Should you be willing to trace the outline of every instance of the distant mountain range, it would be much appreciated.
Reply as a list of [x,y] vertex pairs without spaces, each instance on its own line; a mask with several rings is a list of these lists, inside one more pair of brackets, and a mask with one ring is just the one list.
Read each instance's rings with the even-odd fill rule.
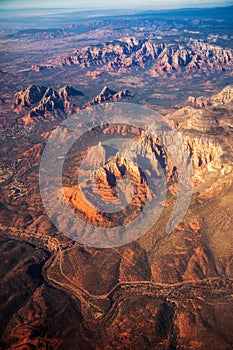
[[45,65],[33,65],[32,69],[38,72],[45,69],[58,68],[68,66],[77,65],[83,68],[90,69],[95,74],[93,70],[97,69],[101,71],[113,71],[122,72],[130,70],[138,70],[143,69],[147,70],[150,75],[154,76],[158,76],[165,73],[167,74],[175,72],[189,72],[196,71],[204,73],[216,71],[222,71],[231,69],[233,65],[233,51],[230,49],[224,49],[219,46],[208,44],[196,39],[192,39],[181,44],[174,43],[166,44],[156,41],[147,39],[143,40],[135,37],[128,37],[126,38],[117,40],[93,46],[89,46],[76,50],[73,55],[61,57],[59,57]]

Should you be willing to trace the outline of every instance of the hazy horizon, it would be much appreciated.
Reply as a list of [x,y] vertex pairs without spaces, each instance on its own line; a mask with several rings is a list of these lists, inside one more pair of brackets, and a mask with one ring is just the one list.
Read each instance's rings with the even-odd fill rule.
[[215,0],[194,0],[196,1],[188,0],[166,0],[161,3],[160,1],[146,0],[128,0],[124,1],[120,0],[92,0],[91,6],[88,6],[83,3],[79,1],[67,0],[65,6],[63,0],[52,0],[48,2],[46,0],[42,0],[36,3],[26,0],[7,0],[9,1],[2,0],[0,3],[0,9],[18,10],[21,9],[51,9],[92,10],[96,10],[129,9],[133,10],[140,9],[150,9],[154,10],[158,9],[168,9],[191,8],[206,8],[221,7],[233,5],[233,0],[227,0],[223,1]]

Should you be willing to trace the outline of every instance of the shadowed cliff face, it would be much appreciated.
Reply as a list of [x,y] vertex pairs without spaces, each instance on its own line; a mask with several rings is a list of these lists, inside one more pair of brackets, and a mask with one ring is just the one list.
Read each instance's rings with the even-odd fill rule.
[[58,117],[60,112],[60,119],[65,118],[65,115],[71,113],[75,111],[75,105],[69,100],[75,98],[76,101],[82,99],[83,93],[75,89],[71,86],[65,86],[57,90],[50,87],[39,86],[31,85],[27,89],[19,91],[15,94],[14,105],[15,109],[13,110],[18,114],[24,114],[20,121],[27,125],[37,124],[43,122],[53,121]]
[[24,90],[19,91],[14,96],[12,106],[16,114],[21,116],[17,119],[17,123],[21,124],[25,127],[34,125],[36,128],[40,127],[41,129],[46,128],[45,123],[53,122],[55,125],[57,120],[61,121],[73,113],[77,112],[81,109],[107,102],[118,102],[132,98],[133,94],[126,89],[121,90],[116,92],[110,89],[106,86],[101,90],[99,94],[89,101],[85,103],[85,98],[83,93],[70,86],[67,85],[56,90],[55,88],[42,86],[30,85]]
[[106,86],[101,90],[100,94],[95,97],[89,102],[88,102],[86,106],[89,106],[99,104],[107,101],[110,102],[115,102],[123,100],[121,99],[132,97],[132,95],[127,89],[123,89],[123,90],[117,92],[110,89]]

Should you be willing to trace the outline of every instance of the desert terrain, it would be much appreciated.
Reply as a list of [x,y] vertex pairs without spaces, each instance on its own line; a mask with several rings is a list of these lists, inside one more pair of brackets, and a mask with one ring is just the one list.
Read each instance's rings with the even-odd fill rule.
[[[233,52],[232,7],[217,9],[123,13],[119,12],[68,12],[64,15],[44,13],[17,15],[10,11],[1,15],[1,55],[0,138],[1,142],[0,163],[0,258],[1,262],[0,311],[0,348],[5,349],[170,349],[232,349],[233,303],[233,124]],[[89,131],[75,143],[64,157],[56,150],[64,162],[61,188],[51,192],[50,203],[58,210],[52,220],[42,200],[39,175],[42,155],[50,136],[54,132],[59,134],[61,144],[69,141],[69,130],[62,124],[74,115],[81,128],[86,111],[110,112],[115,104],[145,107],[160,115],[164,128],[160,141],[147,129],[135,126],[135,114],[126,122],[103,123],[97,128],[92,127],[92,119],[85,120]],[[106,229],[122,226],[117,242],[127,236],[127,224],[139,216],[148,202],[155,200],[162,209],[159,217],[149,229],[123,244],[105,247],[100,242],[115,242]],[[181,134],[188,157],[187,167],[191,166],[192,194],[189,205],[181,220],[177,220],[179,212],[174,211],[182,186],[186,191],[181,158],[183,150],[172,132],[165,138],[167,129]],[[108,146],[108,140],[120,138],[134,141],[137,157],[127,159],[127,152],[115,152],[115,146]],[[119,205],[119,190],[128,205],[120,211],[107,213],[95,206],[94,197],[98,195],[100,206]],[[77,231],[68,217],[61,216],[60,209],[64,201],[83,224]],[[159,185],[152,192],[149,178],[159,179],[164,176],[165,188]],[[55,184],[57,179],[56,163],[51,161],[50,168]],[[90,166],[95,166],[95,184],[85,178],[93,176]],[[146,168],[142,169],[138,163],[143,156]],[[87,159],[87,168],[82,167],[83,159]],[[176,158],[172,157],[172,151],[178,154]]]

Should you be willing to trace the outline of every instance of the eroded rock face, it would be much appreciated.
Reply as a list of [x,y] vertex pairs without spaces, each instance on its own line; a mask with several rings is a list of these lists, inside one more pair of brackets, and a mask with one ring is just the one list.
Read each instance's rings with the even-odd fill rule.
[[[116,157],[106,163],[106,153],[104,147],[100,144],[94,148],[94,151],[89,151],[88,160],[91,165],[96,167],[93,180],[82,184],[89,194],[89,198],[85,196],[78,186],[64,188],[66,198],[73,208],[84,215],[88,222],[106,224],[109,228],[116,219],[116,215],[106,221],[102,213],[92,205],[92,200],[96,194],[101,197],[103,201],[118,203],[117,185],[128,175],[134,187],[135,195],[128,191],[127,185],[123,191],[128,204],[131,203],[132,207],[136,214],[141,211],[147,200],[153,197],[154,194],[150,191],[147,181],[147,177],[158,178],[161,176],[160,170],[163,169],[169,192],[172,196],[176,196],[179,191],[179,181],[185,189],[187,180],[184,175],[187,170],[186,165],[182,166],[182,150],[173,133],[161,135],[161,139],[166,138],[166,144],[170,144],[170,152],[180,152],[180,156],[176,158],[176,161],[159,140],[145,131],[141,135],[135,145],[122,153],[118,153]],[[213,136],[206,137],[203,133],[214,131],[218,126],[218,122],[209,115],[209,120],[203,116],[201,111],[188,108],[188,113],[180,112],[185,114],[185,122],[180,124],[180,129],[183,133],[183,142],[192,163],[193,172],[191,176],[193,183],[193,191],[196,193],[200,192],[202,197],[210,198],[217,195],[227,187],[232,180],[232,174],[231,157],[226,164],[225,159],[225,155],[228,150],[227,146],[221,138],[216,138]],[[140,157],[144,158],[143,169],[138,164]],[[194,111],[196,113],[193,118]]]
[[71,86],[66,85],[66,86],[63,87],[58,90],[58,93],[59,97],[65,100],[66,100],[70,97],[75,96],[83,96],[83,93],[77,90]]
[[100,94],[95,97],[89,102],[88,101],[87,106],[89,106],[99,104],[107,101],[111,102],[115,102],[123,100],[125,98],[130,97],[132,96],[128,90],[126,89],[122,90],[117,92],[110,89],[106,86],[105,86],[100,93]]
[[104,147],[103,147],[101,142],[99,142],[99,144],[91,149],[88,154],[86,158],[87,163],[92,167],[95,168],[99,168],[103,166],[106,162],[106,152]]
[[[25,90],[16,93],[15,96],[14,105],[16,106],[15,111],[18,113],[22,113],[25,108],[31,108],[29,112],[26,116],[22,118],[25,124],[33,124],[37,116],[44,116],[49,113],[58,111],[65,112],[70,112],[74,109],[74,105],[70,102],[69,98],[83,96],[83,93],[75,89],[71,86],[65,86],[57,90],[51,87],[39,86],[32,85]],[[54,120],[54,116],[47,115],[48,119]]]
[[56,109],[64,110],[64,103],[63,98],[60,97],[57,91],[52,88],[47,88],[47,89],[45,92],[45,93],[37,106],[33,108],[32,113],[34,112],[35,114],[38,113],[43,112],[41,113],[48,111],[52,111]]
[[[206,100],[208,106],[202,109],[198,109],[191,107],[185,107],[171,114],[166,116],[167,121],[177,129],[182,132],[185,142],[190,151],[194,172],[193,178],[196,190],[200,191],[200,196],[207,197],[217,196],[224,191],[224,189],[231,185],[232,181],[232,166],[233,162],[232,155],[231,128],[231,122],[228,116],[232,106],[232,86],[227,86],[218,94],[211,96]],[[193,99],[188,100],[192,102]]]
[[230,85],[225,88],[218,94],[212,96],[210,100],[212,105],[214,106],[219,105],[225,105],[231,103],[233,100],[233,86],[231,85]]
[[214,129],[219,125],[218,118],[216,117],[214,112],[210,113],[211,112],[195,109],[191,107],[185,107],[170,115],[169,117],[173,122],[176,129],[180,129],[193,130],[205,133]]
[[44,86],[40,86],[30,85],[26,90],[22,90],[16,93],[15,96],[15,105],[20,107],[21,108],[25,107],[29,107],[37,102],[39,102],[43,96],[46,90],[46,87]]
[[[146,202],[147,198],[150,194],[146,180],[138,166],[134,163],[122,158],[118,157],[113,159],[105,164],[103,164],[103,157],[99,164],[100,166],[92,176],[90,173],[90,180],[79,184],[79,186],[67,187],[64,188],[65,199],[70,203],[78,215],[85,217],[85,221],[94,225],[105,227],[114,227],[123,222],[127,223],[141,211]],[[122,210],[118,209],[119,213],[106,215],[106,213],[102,211],[94,205],[102,202],[107,203],[114,202],[114,205],[120,205],[122,200],[122,195],[128,204],[128,207]],[[126,176],[131,185],[130,187],[125,182]],[[100,155],[105,156],[103,148]],[[92,161],[91,157],[87,158]],[[102,146],[98,146],[99,150]],[[118,191],[120,191],[120,199]],[[99,198],[98,202],[96,198]]]
[[210,106],[210,103],[208,99],[208,98],[203,97],[203,96],[195,98],[196,97],[190,96],[188,99],[188,103],[192,105],[197,108],[206,108],[209,104]]
[[204,43],[204,41],[192,39],[184,44],[163,44],[146,39],[142,40],[134,37],[128,37],[119,40],[96,46],[89,46],[75,51],[74,55],[58,58],[50,63],[54,66],[79,65],[84,68],[100,66],[102,71],[110,71],[114,70],[119,71],[143,69],[152,65],[149,72],[152,76],[162,75],[160,74],[185,71],[197,71],[207,72],[212,70],[221,71],[232,66],[233,55],[232,50]]
[[209,98],[203,97],[203,96],[195,98],[195,97],[190,96],[188,99],[188,103],[198,108],[205,108],[209,106],[213,106],[224,105],[231,103],[233,100],[233,87],[232,85],[228,85],[230,86],[225,87],[221,92],[215,95],[213,95]]
[[[62,114],[64,119],[67,115],[71,115],[71,113],[90,106],[100,104],[106,102],[113,102],[122,101],[133,96],[126,88],[117,92],[112,90],[106,86],[101,90],[100,94],[95,97],[87,103],[84,103],[84,94],[71,86],[67,85],[57,90],[51,87],[37,86],[33,85],[24,90],[20,91],[15,94],[14,102],[15,112],[20,114],[27,110],[28,113],[22,117],[22,121],[27,125],[34,124],[39,121],[54,121],[58,117],[60,121]],[[77,100],[79,104],[75,104]]]
[[[127,222],[138,215],[142,210],[147,200],[149,200],[159,197],[163,184],[159,179],[163,179],[165,173],[167,183],[178,180],[173,161],[168,160],[166,152],[161,143],[155,138],[153,139],[147,132],[143,132],[136,142],[130,143],[124,152],[119,152],[115,157],[108,161],[105,147],[100,143],[89,150],[85,162],[86,162],[85,167],[80,169],[80,181],[79,186],[76,185],[64,188],[65,197],[77,213],[93,224],[109,227],[116,225],[119,221],[123,222]],[[97,207],[93,203],[102,203],[102,201],[116,205],[121,205],[122,201],[126,201],[125,209],[121,213],[119,208],[118,213],[108,216]],[[107,126],[104,133],[120,132],[126,136],[131,134],[133,130],[129,127],[125,129],[122,125],[114,125],[114,130]],[[157,183],[152,185],[151,189],[148,187],[148,178],[158,179]],[[143,164],[139,165],[142,158],[144,158]],[[61,194],[60,199],[62,202],[64,199]],[[136,134],[139,130],[135,130]]]

